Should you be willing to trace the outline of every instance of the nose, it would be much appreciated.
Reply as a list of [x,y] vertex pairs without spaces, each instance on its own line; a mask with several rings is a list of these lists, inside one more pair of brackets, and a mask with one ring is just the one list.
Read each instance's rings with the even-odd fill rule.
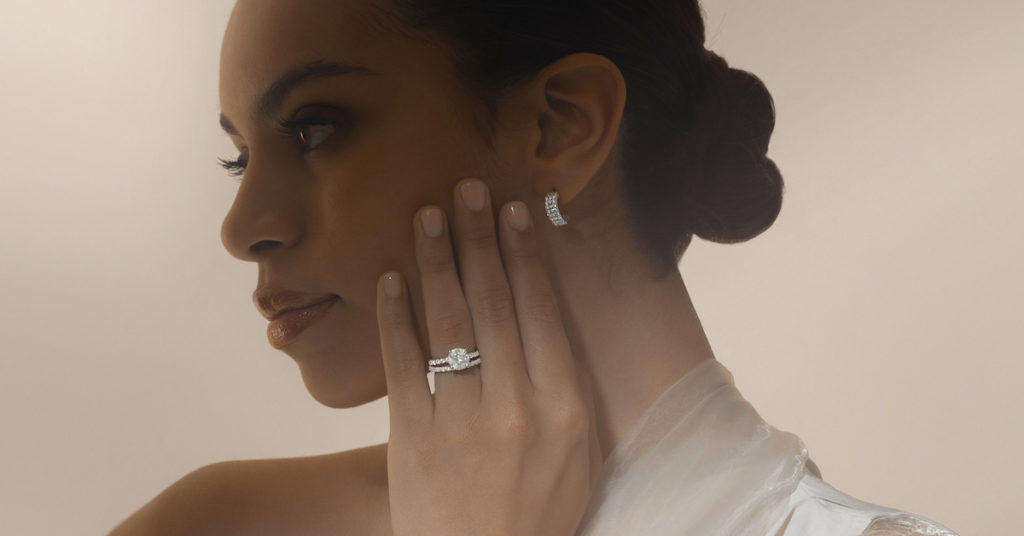
[[[222,222],[221,233],[221,241],[225,248],[232,256],[245,261],[260,261],[279,249],[287,248],[299,241],[301,225],[299,218],[302,211],[298,204],[297,192],[282,191],[280,187],[283,181],[261,181],[255,176],[247,176],[241,184],[232,206]],[[276,189],[272,183],[277,182]]]

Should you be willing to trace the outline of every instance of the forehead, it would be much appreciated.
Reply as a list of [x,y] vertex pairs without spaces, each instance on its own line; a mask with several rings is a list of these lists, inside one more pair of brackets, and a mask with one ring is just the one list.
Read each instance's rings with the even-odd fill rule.
[[328,60],[365,66],[385,77],[399,73],[404,77],[410,75],[409,68],[439,59],[422,45],[408,40],[380,26],[384,17],[373,6],[381,2],[360,0],[239,0],[235,5],[225,31],[220,58],[220,83],[219,92],[222,111],[236,122],[253,115],[256,102],[262,94],[279,76],[297,66],[319,60]]

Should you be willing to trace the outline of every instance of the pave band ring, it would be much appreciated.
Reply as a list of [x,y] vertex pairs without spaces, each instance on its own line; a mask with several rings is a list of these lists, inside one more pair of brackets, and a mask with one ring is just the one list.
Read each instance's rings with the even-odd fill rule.
[[446,357],[428,360],[428,369],[432,372],[445,372],[459,370],[463,370],[480,364],[480,357],[479,351],[467,352],[466,348],[452,348]]

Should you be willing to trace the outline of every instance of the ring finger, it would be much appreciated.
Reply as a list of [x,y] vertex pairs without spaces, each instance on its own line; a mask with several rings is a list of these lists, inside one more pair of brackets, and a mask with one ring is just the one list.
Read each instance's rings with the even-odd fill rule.
[[[465,348],[469,353],[476,349],[472,319],[456,268],[447,219],[443,209],[436,206],[426,206],[417,211],[415,230],[416,238],[416,254],[421,280],[431,360],[446,357],[452,348]],[[435,373],[435,408],[442,405],[475,409],[481,393],[480,366],[476,365],[466,369]]]

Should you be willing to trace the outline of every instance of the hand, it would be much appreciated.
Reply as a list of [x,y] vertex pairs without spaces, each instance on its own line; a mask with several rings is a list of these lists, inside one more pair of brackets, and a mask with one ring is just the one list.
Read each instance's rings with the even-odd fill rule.
[[[390,516],[395,536],[573,536],[584,512],[603,461],[596,433],[591,382],[584,365],[573,358],[552,288],[538,258],[538,247],[526,204],[517,201],[504,205],[500,222],[500,253],[489,194],[481,181],[468,178],[455,187],[455,229],[461,285],[444,212],[438,206],[420,209],[414,222],[417,261],[421,273],[430,353],[424,351],[418,340],[407,287],[395,271],[378,279],[378,320],[389,402],[390,432],[387,454]],[[430,394],[426,360],[443,357],[454,347],[479,350],[481,363],[468,369],[435,373],[435,392]],[[483,206],[474,212],[463,201],[461,185],[472,180],[482,187]],[[432,208],[438,211],[439,236],[426,234],[421,217]],[[528,223],[525,231],[515,230],[509,223],[510,207]],[[401,295],[393,299],[387,292],[388,283],[396,283]]]

